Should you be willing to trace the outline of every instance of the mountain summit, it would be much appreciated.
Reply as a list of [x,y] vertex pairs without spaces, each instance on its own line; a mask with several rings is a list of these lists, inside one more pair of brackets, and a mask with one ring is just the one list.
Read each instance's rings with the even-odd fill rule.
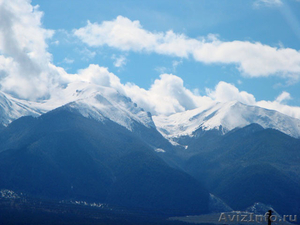
[[300,120],[288,116],[276,111],[266,109],[256,106],[250,106],[237,101],[232,101],[225,103],[215,103],[207,107],[200,107],[193,110],[189,110],[184,112],[173,114],[169,116],[164,116],[162,115],[154,117],[155,124],[162,135],[171,140],[175,138],[186,136],[195,136],[198,130],[206,131],[213,130],[218,130],[222,135],[236,128],[241,128],[254,123],[261,125],[265,129],[270,128],[278,130],[288,135],[296,138],[300,138]]
[[296,138],[300,138],[300,120],[283,114],[279,112],[255,106],[247,105],[237,101],[226,102],[226,103],[215,102],[209,105],[166,116],[165,115],[151,116],[151,113],[146,112],[123,93],[121,93],[113,88],[101,86],[85,82],[76,82],[68,85],[65,89],[61,89],[53,96],[49,100],[45,100],[34,102],[16,99],[5,93],[0,93],[0,124],[6,126],[13,121],[23,116],[32,116],[37,117],[47,112],[63,106],[77,111],[85,117],[101,121],[108,119],[115,122],[129,130],[133,129],[134,124],[138,123],[146,127],[157,129],[166,139],[171,140],[185,136],[195,136],[198,130],[206,131],[213,130],[218,130],[222,135],[236,128],[241,128],[253,123],[261,125],[264,129],[269,128],[278,130],[288,135]]
[[214,103],[207,107],[203,107],[167,116],[153,116],[141,108],[123,93],[110,87],[105,87],[83,82],[69,84],[49,99],[33,102],[17,99],[3,93],[0,96],[1,123],[0,132],[0,188],[27,194],[34,197],[58,200],[80,200],[104,203],[128,209],[141,209],[171,215],[180,215],[209,213],[209,196],[214,195],[234,210],[241,210],[259,201],[265,204],[270,204],[284,214],[287,208],[289,213],[298,212],[300,199],[299,174],[299,147],[300,121],[275,111],[253,106],[246,105],[236,101],[224,103]]

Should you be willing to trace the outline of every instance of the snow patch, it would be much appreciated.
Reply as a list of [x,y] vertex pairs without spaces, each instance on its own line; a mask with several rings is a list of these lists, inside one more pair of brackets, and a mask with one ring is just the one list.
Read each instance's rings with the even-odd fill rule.
[[160,148],[156,148],[155,150],[156,152],[165,153],[166,151]]
[[0,191],[0,196],[1,198],[10,199],[17,199],[21,197],[13,191],[11,190],[3,189],[1,190]]

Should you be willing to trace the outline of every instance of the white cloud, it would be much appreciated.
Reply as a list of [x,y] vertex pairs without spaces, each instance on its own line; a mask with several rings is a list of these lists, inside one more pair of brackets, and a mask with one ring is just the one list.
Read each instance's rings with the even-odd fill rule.
[[133,101],[137,103],[146,110],[150,112],[155,115],[162,114],[166,115],[187,110],[193,109],[203,104],[209,104],[213,101],[209,97],[196,95],[191,91],[184,87],[183,81],[180,77],[170,74],[162,74],[158,80],[157,78],[151,86],[149,90],[146,90],[137,86],[137,85],[129,83],[124,86],[124,91]]
[[88,21],[88,23],[86,27],[79,29],[74,31],[74,34],[82,39],[91,46],[96,47],[101,46],[105,44],[111,47],[119,48],[122,50],[132,50],[137,51],[146,50],[150,50],[152,46],[154,47],[157,39],[156,35],[152,33],[142,29],[139,21],[132,21],[119,15],[115,21],[106,21],[99,25],[97,23],[93,24]]
[[265,6],[271,7],[276,6],[280,6],[284,3],[280,0],[256,0],[254,3],[255,8],[256,7]]
[[[184,87],[182,79],[176,76],[167,74],[161,75],[160,79],[156,80],[149,90],[143,89],[133,84],[121,84],[119,78],[113,74],[109,72],[107,68],[92,64],[85,69],[79,70],[77,74],[68,74],[64,69],[54,66],[51,62],[51,56],[47,51],[47,45],[45,40],[51,36],[54,32],[45,30],[41,25],[41,20],[42,14],[38,9],[31,6],[29,0],[10,1],[6,0],[1,2],[0,39],[0,50],[3,55],[0,55],[0,70],[2,91],[12,93],[20,97],[34,99],[49,96],[54,88],[57,92],[59,84],[80,81],[90,82],[99,85],[112,87],[120,92],[129,96],[147,110],[155,114],[163,113],[168,114],[194,108],[203,99],[206,101],[211,99],[196,96],[190,91]],[[82,51],[86,57],[90,58],[94,57],[96,53],[85,47]],[[151,43],[151,38],[148,40],[146,36],[138,48],[143,48],[145,41]],[[137,43],[126,42],[124,46],[125,49],[131,47]],[[141,35],[149,35],[147,32],[141,31]],[[69,59],[64,62],[71,62]],[[168,37],[172,36],[171,32]]]
[[197,61],[208,64],[212,63],[235,64],[244,76],[255,77],[275,75],[294,79],[300,76],[300,52],[294,49],[273,47],[258,42],[240,41],[235,41],[225,42],[220,40],[214,35],[210,35],[206,38],[198,39],[189,38],[183,34],[175,34],[172,30],[165,32],[151,32],[143,29],[139,21],[132,21],[125,17],[119,16],[114,21],[105,21],[101,24],[88,22],[87,26],[74,30],[74,34],[85,43],[92,47],[98,47],[106,45],[123,51],[146,52],[152,52],[160,54],[179,57],[183,58],[192,57]]
[[104,67],[100,67],[99,65],[91,64],[88,68],[79,70],[77,74],[66,74],[65,77],[70,83],[72,82],[83,81],[107,87],[111,87],[123,94],[129,97],[141,107],[150,112],[154,115],[163,114],[167,115],[170,114],[196,108],[204,104],[209,104],[213,102],[213,100],[206,96],[200,96],[196,94],[184,87],[183,81],[180,77],[170,74],[162,74],[158,80],[157,78],[148,90],[142,88],[132,83],[122,84],[117,76],[110,72]]
[[197,48],[194,52],[194,56],[196,60],[207,63],[213,63],[217,62],[227,64],[233,63],[237,64],[240,71],[246,75],[251,77],[268,76],[276,74],[286,77],[300,76],[300,52],[290,48],[280,49],[259,43],[254,43],[238,41],[228,42],[215,41],[211,43],[204,43],[201,48]]
[[168,69],[166,67],[160,66],[161,67],[157,67],[153,69],[160,74],[162,74],[167,73]]
[[172,62],[173,72],[176,72],[177,67],[181,64],[183,63],[182,59],[178,61],[177,60],[173,60]]
[[284,91],[276,98],[276,100],[275,101],[280,103],[288,100],[292,99],[289,93]]
[[243,103],[249,105],[257,106],[272,110],[275,110],[289,116],[300,119],[300,107],[294,106],[290,106],[285,104],[286,101],[292,99],[289,93],[284,91],[273,101],[266,101],[264,100],[260,101],[256,101],[255,97],[251,94],[244,91],[241,91],[233,85],[225,82],[221,81],[216,86],[214,90],[208,89],[206,94],[213,100],[219,102],[238,101]]
[[16,0],[12,1],[8,0],[2,0],[0,4],[0,78],[1,90],[22,98],[29,98],[34,99],[43,97],[49,94],[49,89],[58,84],[57,82],[60,78],[59,69],[50,64],[51,56],[47,51],[47,45],[45,40],[52,37],[54,31],[44,29],[41,24],[41,20],[43,13],[36,7],[31,6],[29,0]]
[[290,106],[277,101],[265,101],[263,100],[256,103],[256,105],[260,107],[266,108],[271,110],[275,110],[280,112],[284,114],[295,118],[300,119],[300,107],[294,106]]
[[197,90],[192,91],[186,88],[183,81],[180,77],[170,74],[163,74],[157,79],[156,79],[148,90],[131,83],[122,84],[117,76],[110,72],[106,68],[91,64],[88,68],[78,71],[78,73],[73,75],[66,75],[69,81],[69,82],[84,81],[107,87],[111,87],[117,90],[121,93],[129,97],[141,107],[155,115],[161,115],[159,114],[169,115],[177,112],[181,112],[203,106],[208,106],[215,102],[219,102],[238,101],[248,105],[257,106],[278,111],[289,116],[300,119],[300,107],[286,105],[285,102],[291,98],[290,94],[286,92],[282,92],[274,101],[257,101],[253,95],[245,91],[241,91],[232,84],[221,81],[217,84],[215,88],[206,90],[206,96],[200,96]]
[[107,68],[94,64],[90,64],[87,68],[78,70],[77,74],[69,74],[65,73],[65,78],[68,82],[69,83],[75,82],[82,81],[95,84],[102,86],[108,87],[112,87],[121,90],[119,87],[121,86],[120,80],[117,76],[112,73],[109,72]]
[[255,98],[253,95],[246,92],[245,91],[241,91],[232,84],[226,83],[227,82],[220,81],[217,85],[214,90],[207,89],[207,95],[218,102],[238,101],[245,104],[250,105],[255,105]]
[[63,62],[69,64],[75,63],[74,62],[74,60],[72,60],[74,59],[64,58]]
[[84,48],[77,51],[82,55],[82,60],[88,61],[92,59],[96,56],[96,52],[92,51],[87,48]]
[[112,59],[114,59],[114,63],[113,63],[115,67],[119,68],[124,66],[125,64],[126,66],[126,57],[123,55],[121,55],[118,57],[114,55],[113,54]]
[[143,29],[139,21],[132,21],[127,18],[119,15],[114,21],[105,21],[101,24],[93,23],[89,22],[85,27],[75,30],[74,29],[74,34],[90,46],[95,47],[106,45],[125,51],[134,51],[139,52],[141,51],[152,52],[183,57],[188,57],[189,54],[194,46],[199,41],[192,39],[188,39],[184,34],[175,34],[172,30],[165,33],[153,33]]
[[59,45],[60,43],[60,41],[58,40],[54,41],[50,43],[54,45]]

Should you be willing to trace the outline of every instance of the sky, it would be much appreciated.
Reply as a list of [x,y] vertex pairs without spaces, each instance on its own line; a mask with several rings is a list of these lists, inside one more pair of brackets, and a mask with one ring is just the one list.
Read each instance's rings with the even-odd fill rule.
[[236,100],[246,104],[277,110],[290,116],[300,118],[300,13],[300,0],[168,0],[160,1],[112,0],[108,1],[90,0],[50,0],[0,0],[0,90],[18,98],[37,101],[50,99],[56,92],[73,82],[83,81],[111,87],[126,95],[141,106],[155,115],[163,114],[167,115],[192,109],[213,102],[223,102]]

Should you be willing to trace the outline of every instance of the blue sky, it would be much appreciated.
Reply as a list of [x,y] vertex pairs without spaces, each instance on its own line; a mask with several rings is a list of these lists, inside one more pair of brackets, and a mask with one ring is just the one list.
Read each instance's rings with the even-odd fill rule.
[[[154,83],[162,80],[161,74],[173,74],[179,83],[181,77],[185,89],[197,96],[207,96],[218,101],[236,100],[280,111],[274,102],[292,106],[300,106],[299,80],[300,76],[300,13],[300,0],[199,0],[157,1],[116,0],[104,1],[88,0],[84,1],[78,0],[67,1],[55,0],[15,0],[11,1],[3,0],[2,8],[14,3],[32,5],[19,16],[19,26],[28,27],[26,32],[12,31],[21,52],[31,52],[30,60],[39,55],[36,60],[40,66],[40,56],[45,58],[43,67],[35,72],[40,73],[44,70],[51,74],[56,69],[57,73],[80,74],[80,70],[87,68],[92,64],[107,68],[108,71],[117,76],[122,84],[133,83],[143,90],[150,90]],[[11,79],[7,77],[0,82],[2,90],[26,98],[32,98],[27,88],[22,88],[29,93],[24,96]],[[18,60],[15,50],[6,48],[0,45],[0,54]],[[29,51],[22,44],[26,40],[31,46]],[[56,68],[46,68],[47,60]],[[20,13],[12,6],[10,13]],[[44,82],[40,87],[49,88],[49,84]],[[37,35],[28,33],[31,28],[35,30]],[[25,17],[31,18],[26,22],[21,22]],[[294,108],[300,117],[300,109]],[[19,78],[30,78],[19,74]],[[10,20],[8,16],[1,21]],[[236,97],[229,97],[236,92]],[[222,95],[229,96],[223,100]],[[41,75],[36,75],[41,80]],[[1,26],[5,26],[3,21]]]
[[[235,40],[257,42],[275,47],[283,46],[287,48],[300,49],[300,29],[299,25],[300,17],[300,2],[292,0],[285,1],[280,4],[254,1],[226,0],[177,1],[98,1],[92,0],[82,1],[78,0],[66,1],[53,0],[49,1],[40,1],[34,0],[31,4],[40,6],[40,10],[45,13],[42,21],[45,28],[57,31],[51,42],[59,40],[59,45],[49,44],[49,52],[53,54],[53,62],[63,67],[69,72],[75,72],[79,69],[94,63],[104,66],[121,78],[121,82],[133,82],[143,88],[149,88],[153,81],[163,72],[175,74],[183,79],[186,87],[190,89],[198,89],[201,94],[208,88],[213,88],[220,80],[234,84],[240,89],[253,94],[257,100],[273,100],[283,91],[289,92],[293,98],[289,104],[300,105],[299,84],[295,82],[289,86],[286,79],[277,76],[250,78],[243,76],[234,64],[224,64],[214,63],[209,65],[194,60],[190,57],[186,59],[176,57],[160,55],[153,53],[146,53],[123,51],[105,46],[96,48],[88,46],[73,37],[69,38],[64,32],[71,34],[73,29],[77,29],[86,26],[88,19],[91,23],[115,20],[117,16],[121,15],[131,20],[138,20],[144,29],[153,32],[165,32],[172,29],[175,33],[182,33],[191,38],[205,37],[210,34],[218,35],[219,39],[223,41],[231,41]],[[115,68],[113,56],[118,57],[122,56],[126,58],[126,64],[120,68]],[[81,56],[84,52],[88,53],[89,51],[95,53],[95,56]],[[178,61],[177,67],[172,65]],[[70,60],[66,63],[66,58]]]

